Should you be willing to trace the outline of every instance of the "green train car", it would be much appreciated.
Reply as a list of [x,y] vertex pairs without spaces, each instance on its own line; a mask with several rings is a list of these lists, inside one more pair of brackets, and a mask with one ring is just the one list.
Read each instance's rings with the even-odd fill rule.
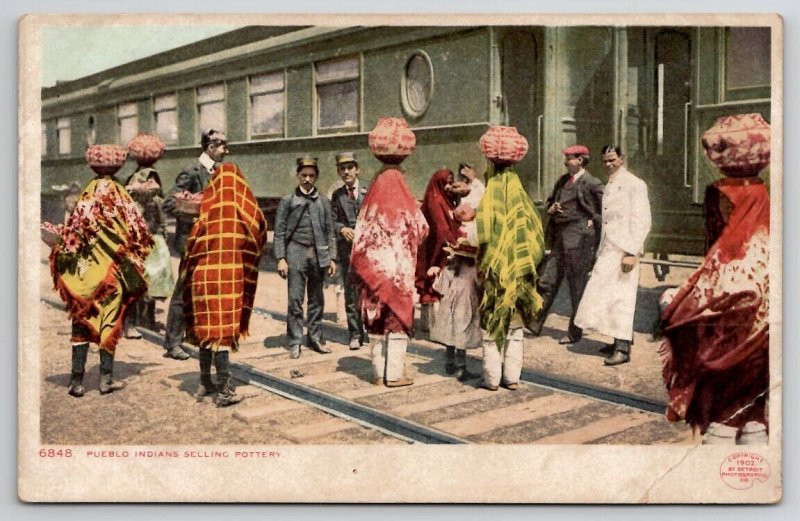
[[[156,133],[167,143],[167,153],[157,166],[167,188],[180,170],[198,156],[201,128],[225,128],[230,142],[230,160],[241,166],[265,208],[292,188],[295,157],[308,153],[318,157],[323,168],[319,184],[324,193],[336,180],[333,155],[345,149],[358,152],[365,181],[380,165],[368,152],[367,135],[380,116],[405,116],[417,137],[417,151],[404,163],[413,192],[420,198],[430,175],[443,165],[454,170],[462,160],[486,166],[476,143],[490,124],[514,125],[529,141],[529,152],[518,169],[531,198],[541,206],[564,167],[560,149],[576,143],[588,145],[595,156],[588,169],[602,178],[598,152],[603,144],[621,144],[629,168],[648,183],[653,213],[653,227],[646,249],[655,256],[703,254],[704,244],[702,201],[705,186],[717,176],[703,156],[699,137],[721,114],[756,112],[771,120],[771,27],[675,26],[413,26],[299,27],[249,26],[88,76],[42,89],[42,217],[58,220],[60,188],[73,182],[83,184],[91,178],[82,156],[87,143],[125,143],[138,132]],[[134,169],[132,162],[117,175],[124,180]]]

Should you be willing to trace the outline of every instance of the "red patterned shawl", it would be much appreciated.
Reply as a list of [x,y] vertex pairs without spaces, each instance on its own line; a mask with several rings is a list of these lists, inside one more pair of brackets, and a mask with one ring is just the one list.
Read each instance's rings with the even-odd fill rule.
[[429,303],[438,301],[441,296],[432,289],[433,279],[426,275],[430,267],[443,267],[447,257],[447,253],[443,248],[449,244],[454,244],[458,238],[460,223],[454,219],[452,213],[456,206],[456,202],[446,191],[449,176],[454,175],[449,169],[439,169],[432,177],[428,184],[421,207],[421,211],[431,229],[424,242],[420,245],[416,267],[416,286],[422,303]]
[[187,307],[187,333],[190,339],[202,345],[209,344],[214,348],[222,345],[237,350],[239,335],[247,335],[258,278],[258,267],[266,236],[267,224],[254,195],[237,165],[223,162],[203,193],[199,216],[189,236],[179,275],[185,279],[184,301]]
[[104,175],[92,180],[83,191],[64,225],[46,226],[59,236],[50,256],[50,267],[55,286],[66,306],[73,323],[83,331],[82,336],[71,338],[75,342],[92,341],[112,354],[121,335],[126,308],[148,289],[144,277],[144,261],[154,242],[135,202],[124,188],[108,176]]
[[[684,419],[695,428],[705,431],[711,422],[719,422],[734,427],[740,427],[749,421],[766,423],[765,408],[769,378],[768,350],[769,346],[768,312],[769,308],[769,197],[763,182],[757,178],[735,179],[720,179],[708,188],[706,198],[709,208],[709,237],[716,240],[708,251],[703,264],[682,286],[662,316],[662,328],[665,340],[661,348],[664,363],[663,376],[669,395],[668,418],[673,421]],[[719,200],[729,201],[731,209],[726,225],[720,230]]]
[[386,318],[387,309],[407,332],[413,331],[413,297],[418,246],[428,233],[428,226],[406,181],[403,172],[396,166],[386,166],[377,173],[366,194],[357,221],[351,259],[351,273],[359,288],[359,301],[365,323],[371,332],[378,333],[376,322]]

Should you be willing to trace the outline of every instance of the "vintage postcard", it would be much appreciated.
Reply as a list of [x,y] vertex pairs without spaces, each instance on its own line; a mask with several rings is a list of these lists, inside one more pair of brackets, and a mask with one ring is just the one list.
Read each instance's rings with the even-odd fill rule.
[[783,24],[779,15],[269,15],[31,15],[20,20],[19,331],[18,494],[26,502],[683,503],[776,503],[782,499],[782,362]]

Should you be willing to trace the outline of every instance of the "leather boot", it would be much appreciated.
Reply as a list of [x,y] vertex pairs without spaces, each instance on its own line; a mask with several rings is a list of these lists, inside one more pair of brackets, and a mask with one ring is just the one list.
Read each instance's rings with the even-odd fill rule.
[[217,407],[224,407],[236,404],[242,401],[243,397],[235,393],[235,390],[231,384],[231,379],[229,357],[229,351],[225,350],[216,352],[213,358],[217,373],[217,393],[214,398],[214,402]]
[[123,389],[128,385],[124,382],[116,382],[112,380],[114,358],[114,354],[110,353],[101,347],[100,352],[100,377],[99,390],[101,395],[108,394]]
[[631,341],[614,338],[614,353],[608,358],[604,360],[604,364],[608,366],[615,366],[630,362]]
[[144,327],[152,331],[157,331],[157,327],[155,317],[156,306],[156,302],[154,299],[150,299],[143,303],[143,314],[142,319]]
[[140,301],[137,301],[130,305],[126,308],[124,320],[124,337],[128,339],[140,339],[143,337],[135,327],[140,324]]
[[69,385],[68,394],[74,397],[80,398],[84,396],[85,390],[82,384],[85,371],[85,366],[89,345],[87,342],[81,344],[72,346],[72,360],[71,377]]
[[481,375],[469,372],[467,368],[467,354],[465,349],[456,349],[455,356],[455,378],[462,382],[475,378]]
[[194,396],[200,401],[206,396],[213,395],[217,392],[217,388],[212,379],[211,374],[212,360],[213,354],[210,348],[200,348],[198,354],[200,373],[200,383]]
[[455,346],[448,345],[446,348],[446,357],[445,370],[446,374],[451,375],[455,374],[457,369],[456,360],[456,351]]

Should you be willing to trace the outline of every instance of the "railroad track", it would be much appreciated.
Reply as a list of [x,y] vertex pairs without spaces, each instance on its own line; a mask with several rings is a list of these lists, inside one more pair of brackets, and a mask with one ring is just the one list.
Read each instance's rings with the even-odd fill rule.
[[[495,393],[477,388],[479,378],[463,383],[443,374],[442,351],[418,341],[410,344],[407,365],[415,380],[414,386],[393,389],[372,385],[367,349],[349,351],[346,345],[333,345],[334,353],[322,356],[305,349],[300,359],[292,361],[284,348],[267,348],[260,342],[250,342],[235,358],[232,368],[236,379],[264,391],[325,412],[338,418],[313,428],[298,441],[310,440],[314,432],[320,435],[357,424],[409,443],[434,444],[494,443],[501,439],[506,443],[686,443],[685,429],[678,428],[663,419],[664,404],[645,398],[530,370],[523,370],[524,385],[516,392],[501,390]],[[268,421],[276,412],[275,405],[263,406],[255,399],[249,399],[236,406],[232,417],[249,422]],[[323,325],[326,339],[334,343],[346,344],[347,331],[327,320]],[[145,340],[161,346],[163,335],[140,328]],[[258,308],[255,314],[283,322],[285,315]],[[186,351],[196,358],[198,348],[185,344]],[[64,308],[59,301],[42,298],[48,305]]]

